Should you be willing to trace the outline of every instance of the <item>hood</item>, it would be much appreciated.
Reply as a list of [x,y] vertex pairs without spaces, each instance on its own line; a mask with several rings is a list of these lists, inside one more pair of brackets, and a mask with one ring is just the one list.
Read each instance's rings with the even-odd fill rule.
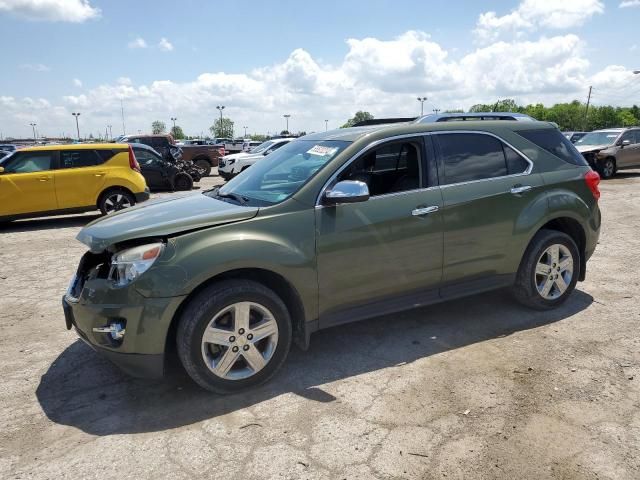
[[607,148],[611,145],[606,144],[604,145],[583,145],[577,146],[576,144],[576,149],[581,153],[583,153],[602,150]]
[[166,198],[123,210],[98,219],[90,223],[81,230],[76,238],[89,247],[91,251],[97,253],[116,243],[142,237],[164,236],[186,231],[249,219],[254,217],[258,212],[258,207],[251,207],[236,205],[212,198],[201,193],[183,196]]
[[249,153],[245,152],[239,152],[241,153],[229,154],[231,155],[226,155],[223,157],[222,158],[226,160],[229,159],[236,159],[241,157],[245,157],[249,155]]

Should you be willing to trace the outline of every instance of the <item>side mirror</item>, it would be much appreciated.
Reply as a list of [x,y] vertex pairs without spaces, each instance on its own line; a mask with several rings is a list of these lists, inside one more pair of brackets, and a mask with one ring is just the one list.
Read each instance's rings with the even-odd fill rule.
[[623,147],[631,145],[631,141],[629,140],[623,140],[620,144],[621,147]]
[[269,150],[267,150],[263,152],[263,156],[265,156],[269,154],[270,153],[272,152]]
[[4,167],[0,166],[0,174],[3,174],[5,170],[4,171]]
[[342,203],[355,203],[367,201],[369,199],[370,195],[368,187],[366,183],[359,181],[345,180],[337,183],[332,189],[325,192],[324,197],[324,204],[329,205],[334,205]]

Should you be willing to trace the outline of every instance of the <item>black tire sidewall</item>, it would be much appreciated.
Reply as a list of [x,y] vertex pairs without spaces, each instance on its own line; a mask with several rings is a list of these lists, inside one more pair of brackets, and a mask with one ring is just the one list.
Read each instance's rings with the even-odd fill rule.
[[[292,333],[290,315],[284,303],[274,292],[258,283],[249,281],[228,281],[208,288],[195,297],[181,315],[177,338],[179,356],[187,372],[199,385],[208,390],[219,393],[231,393],[262,384],[273,376],[284,362],[290,349]],[[209,370],[202,357],[201,344],[203,333],[213,317],[221,310],[234,303],[248,301],[260,304],[272,313],[278,325],[278,341],[275,352],[265,367],[258,373],[246,379],[238,380],[226,380],[219,377]]]
[[193,180],[188,174],[184,173],[180,173],[175,176],[174,181],[174,186],[175,190],[182,191],[187,191],[192,189],[193,185]]
[[195,165],[205,170],[205,171],[202,176],[210,176],[211,172],[211,165],[207,160],[203,159],[198,159],[193,162]]
[[[575,288],[580,275],[581,263],[579,251],[577,246],[571,237],[561,232],[549,230],[543,230],[535,236],[525,254],[518,275],[515,287],[517,289],[516,296],[521,302],[533,308],[546,310],[554,308],[565,302],[569,297]],[[538,291],[535,281],[535,270],[538,260],[545,250],[553,244],[560,244],[568,248],[573,258],[573,275],[567,289],[559,298],[551,300],[543,298]]]

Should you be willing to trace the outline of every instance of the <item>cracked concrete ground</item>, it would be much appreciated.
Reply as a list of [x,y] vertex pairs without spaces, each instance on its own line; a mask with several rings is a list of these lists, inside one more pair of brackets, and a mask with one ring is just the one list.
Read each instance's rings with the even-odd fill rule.
[[431,478],[640,479],[640,350],[638,289],[640,266],[640,172],[629,172],[602,184],[601,206],[604,220],[600,244],[588,267],[587,279],[561,309],[544,313],[529,311],[516,304],[502,291],[331,329],[314,335],[308,352],[293,350],[281,373],[267,385],[242,395],[219,397],[200,390],[176,367],[164,382],[130,379],[92,352],[64,327],[60,299],[84,249],[73,237],[93,215],[17,222],[0,232],[0,354],[2,369],[0,396],[0,478],[89,478],[362,479]]

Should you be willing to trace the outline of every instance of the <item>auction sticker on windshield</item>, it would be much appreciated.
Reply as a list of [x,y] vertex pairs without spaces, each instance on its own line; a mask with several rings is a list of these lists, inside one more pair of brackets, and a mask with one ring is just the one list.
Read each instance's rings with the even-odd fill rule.
[[316,145],[306,152],[306,153],[319,156],[331,156],[335,154],[335,152],[339,149],[336,147],[330,147],[318,145]]

